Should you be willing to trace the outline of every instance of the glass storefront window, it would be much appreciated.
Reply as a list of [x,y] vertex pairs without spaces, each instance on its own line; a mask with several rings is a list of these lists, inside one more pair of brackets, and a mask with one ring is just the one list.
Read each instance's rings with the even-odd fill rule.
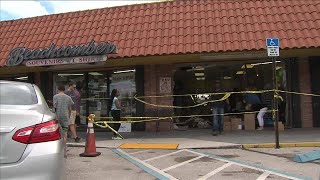
[[110,91],[111,93],[113,89],[116,89],[120,91],[120,95],[122,110],[122,116],[135,116],[136,114],[136,103],[134,99],[131,98],[136,94],[135,74],[135,70],[126,70],[124,71],[117,71],[113,73],[111,77]]
[[89,109],[89,114],[93,113],[97,116],[94,118],[98,121],[99,121],[101,116],[104,117],[108,116],[108,102],[107,98],[109,97],[108,94],[108,74],[105,72],[89,72],[88,75],[88,95],[89,99],[93,99],[95,100],[90,100],[88,101]]
[[67,89],[70,81],[76,82],[77,88],[81,95],[81,99],[80,114],[81,124],[86,124],[87,120],[87,116],[92,113],[96,114],[95,120],[98,121],[103,120],[99,117],[108,117],[109,115],[108,109],[110,94],[113,89],[118,89],[121,94],[119,98],[121,100],[121,104],[123,108],[122,112],[122,116],[136,116],[136,103],[132,98],[136,93],[135,74],[135,70],[123,70],[125,71],[105,72],[97,71],[82,73],[58,73],[54,75],[53,92],[55,95],[58,91],[57,90],[59,84],[64,84],[66,89]]
[[[85,74],[81,73],[60,73],[54,75],[53,88],[53,93],[54,95],[58,93],[58,86],[61,84],[65,85],[65,89],[67,90],[69,85],[69,82],[72,81],[76,83],[77,89],[79,92],[81,96],[81,99],[86,98],[86,89],[83,82],[85,82]],[[80,110],[80,120],[81,124],[86,124],[86,114],[87,116],[86,109],[86,103],[85,101],[81,101]]]

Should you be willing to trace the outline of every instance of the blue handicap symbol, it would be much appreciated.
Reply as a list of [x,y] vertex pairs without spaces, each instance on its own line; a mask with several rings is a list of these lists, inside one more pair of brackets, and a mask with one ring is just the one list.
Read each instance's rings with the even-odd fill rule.
[[275,47],[279,46],[279,39],[277,38],[267,38],[267,42],[266,40],[267,46],[271,46]]

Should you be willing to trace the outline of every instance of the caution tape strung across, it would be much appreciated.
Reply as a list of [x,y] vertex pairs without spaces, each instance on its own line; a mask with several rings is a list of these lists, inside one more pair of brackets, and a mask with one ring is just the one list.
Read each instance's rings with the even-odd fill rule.
[[[121,119],[143,119],[145,120],[134,120],[116,121],[95,121],[95,123],[101,124],[105,124],[105,123],[109,124],[120,123],[138,123],[145,122],[158,121],[171,119],[180,118],[184,118],[203,117],[211,117],[215,115],[229,116],[234,115],[253,114],[255,114],[259,112],[260,111],[254,111],[250,112],[245,112],[233,113],[215,114],[199,115],[195,115],[177,116],[157,117],[152,117],[154,118],[148,117],[145,119],[144,118],[146,117],[124,117]],[[100,117],[100,119],[114,119],[111,117]],[[279,110],[269,110],[265,112],[276,112]]]
[[[299,95],[309,96],[320,97],[320,95],[319,94],[305,93],[291,91],[277,90],[260,90],[258,91],[248,91],[230,92],[212,93],[206,93],[192,94],[174,95],[162,95],[146,96],[142,96],[126,97],[118,98],[121,99],[134,99],[139,98],[137,99],[150,98],[158,98],[175,97],[183,97],[188,96],[207,95],[220,95],[231,94],[229,95],[236,94],[259,94],[271,92],[285,93]],[[88,101],[105,100],[110,100],[110,98],[83,98],[82,101]]]

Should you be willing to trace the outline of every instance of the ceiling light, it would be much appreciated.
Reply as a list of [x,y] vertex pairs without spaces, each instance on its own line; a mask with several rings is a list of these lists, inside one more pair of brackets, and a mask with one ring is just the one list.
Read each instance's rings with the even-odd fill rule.
[[[262,62],[264,63],[259,63],[251,64],[252,66],[263,65],[272,64],[274,62]],[[280,63],[282,61],[276,61],[276,63]]]
[[244,65],[240,68],[243,69],[247,69],[245,68],[250,69],[252,68],[255,67],[251,64],[248,64]]
[[199,78],[195,78],[198,80],[205,80],[205,77],[201,77]]
[[233,78],[229,76],[224,76],[225,81],[226,80],[229,80]]
[[83,76],[83,74],[58,74],[58,76]]
[[245,74],[245,72],[243,71],[237,71],[237,73],[235,74],[240,75]]
[[99,76],[103,75],[103,74],[96,72],[90,72],[89,75],[95,76]]
[[114,74],[126,73],[131,72],[135,72],[135,70],[123,70],[121,71],[115,71]]
[[195,73],[195,76],[204,76],[204,73]]

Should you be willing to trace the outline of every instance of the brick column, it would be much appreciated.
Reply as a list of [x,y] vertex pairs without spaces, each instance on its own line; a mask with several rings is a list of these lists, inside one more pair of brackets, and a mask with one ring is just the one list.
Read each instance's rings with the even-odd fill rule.
[[[172,95],[173,84],[174,66],[172,65],[147,65],[143,68],[145,68],[145,77],[144,92],[145,96],[158,95],[163,95],[161,94],[160,93],[160,78],[163,77],[170,77],[172,82],[171,87],[171,93]],[[146,123],[146,131],[168,131],[172,130],[172,121],[173,120],[169,119],[167,120],[155,121]],[[156,107],[148,105],[145,105],[145,116],[172,116],[173,112],[173,108],[168,108]],[[162,105],[173,105],[173,98],[171,97],[167,97],[163,98],[145,98],[144,100],[153,104]]]
[[[311,77],[309,64],[309,60],[306,58],[302,58],[298,60],[299,68],[299,87],[301,92],[307,93],[311,93]],[[301,106],[301,117],[302,127],[304,128],[308,128],[313,127],[313,116],[312,97],[310,96],[306,96],[300,95],[301,103],[300,108]]]

